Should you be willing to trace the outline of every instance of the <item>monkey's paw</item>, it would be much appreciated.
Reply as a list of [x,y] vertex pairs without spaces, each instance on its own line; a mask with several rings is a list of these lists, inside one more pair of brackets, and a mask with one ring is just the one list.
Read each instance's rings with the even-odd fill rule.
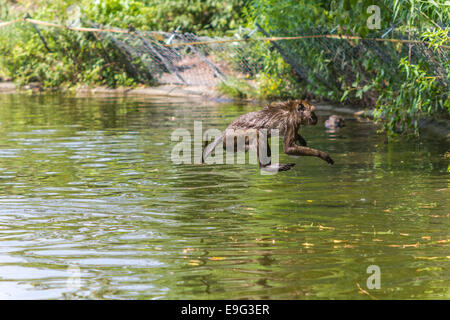
[[324,159],[327,163],[331,164],[334,164],[334,160],[330,157],[328,156]]
[[319,155],[320,158],[330,164],[334,164],[334,160],[327,154],[323,152],[322,151]]
[[271,164],[263,167],[260,169],[268,172],[272,172],[287,171],[291,169],[291,168],[295,166],[295,163],[283,164],[275,163],[277,164]]

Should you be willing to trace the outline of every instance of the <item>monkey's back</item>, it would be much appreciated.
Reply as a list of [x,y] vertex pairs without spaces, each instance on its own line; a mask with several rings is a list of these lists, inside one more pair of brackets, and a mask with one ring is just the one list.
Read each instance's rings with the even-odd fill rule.
[[295,123],[297,119],[292,119],[290,111],[283,109],[269,106],[259,111],[255,112],[251,112],[243,115],[234,120],[227,128],[233,130],[240,130],[257,129],[255,130],[266,129],[268,130],[273,129],[278,129],[280,134],[283,135],[286,127],[286,123],[294,121]]

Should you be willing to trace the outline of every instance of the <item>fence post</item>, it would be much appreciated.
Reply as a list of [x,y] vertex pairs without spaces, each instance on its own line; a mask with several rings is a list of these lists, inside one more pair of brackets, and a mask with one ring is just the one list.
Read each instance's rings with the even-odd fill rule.
[[[31,23],[34,29],[40,38],[43,43],[45,47],[48,52],[52,53],[53,51],[49,48],[45,39],[42,35],[38,27],[33,23]],[[27,19],[31,19],[31,17],[29,13],[28,12],[25,16],[25,21],[27,21]]]

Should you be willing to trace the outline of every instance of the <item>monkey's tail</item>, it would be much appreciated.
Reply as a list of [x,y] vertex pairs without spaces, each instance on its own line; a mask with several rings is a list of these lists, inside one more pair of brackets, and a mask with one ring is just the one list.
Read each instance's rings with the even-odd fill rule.
[[204,148],[202,155],[202,163],[205,163],[205,160],[217,146],[217,145],[223,141],[223,134],[219,135],[221,136],[216,137],[214,141],[211,143],[208,142],[208,139],[205,143]]

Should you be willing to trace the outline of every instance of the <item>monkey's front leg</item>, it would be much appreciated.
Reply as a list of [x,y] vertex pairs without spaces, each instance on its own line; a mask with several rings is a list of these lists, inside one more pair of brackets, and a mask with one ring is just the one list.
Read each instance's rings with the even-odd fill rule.
[[307,142],[306,141],[302,136],[297,133],[296,134],[295,142],[299,145],[302,146],[307,146]]
[[314,156],[320,158],[330,164],[334,164],[334,162],[332,158],[326,153],[312,148],[302,146],[294,145],[288,146],[284,148],[284,152],[289,155],[306,156]]
[[330,164],[334,164],[334,162],[328,154],[324,152],[311,148],[304,146],[300,146],[295,143],[295,134],[291,131],[287,131],[284,138],[284,152],[289,155],[306,156],[313,156],[318,157]]
[[261,170],[268,172],[273,172],[286,171],[290,170],[294,165],[295,167],[295,163],[284,164],[278,163],[272,164],[271,161],[271,150],[267,138],[266,138],[264,139],[265,143],[261,144],[260,144],[258,140],[257,154],[259,166]]

